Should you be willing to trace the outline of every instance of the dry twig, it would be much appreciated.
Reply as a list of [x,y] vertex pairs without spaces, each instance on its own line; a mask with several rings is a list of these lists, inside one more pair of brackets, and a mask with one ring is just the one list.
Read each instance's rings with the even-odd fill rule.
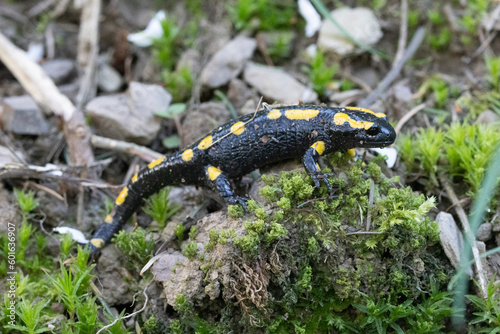
[[70,156],[70,161],[72,165],[85,166],[93,163],[94,159],[89,140],[90,136],[90,131],[81,112],[76,112],[75,107],[67,97],[60,93],[58,89],[53,82],[46,74],[40,66],[29,59],[24,51],[18,48],[7,39],[4,35],[0,33],[0,59],[28,92],[41,107],[51,111],[62,118],[64,122],[63,127]]
[[96,147],[118,151],[136,155],[139,156],[146,161],[153,161],[162,157],[163,155],[155,151],[143,146],[128,142],[116,140],[108,138],[95,135],[91,135],[91,141],[92,145]]
[[401,71],[404,65],[413,55],[417,50],[423,39],[425,35],[425,28],[421,27],[416,31],[413,37],[401,60],[395,64],[385,77],[379,84],[374,91],[371,92],[366,98],[362,100],[358,103],[358,107],[362,107],[367,108],[371,106],[384,92],[386,92],[391,83],[394,81]]
[[421,110],[424,108],[425,108],[426,104],[424,103],[421,104],[413,108],[400,119],[395,128],[395,132],[398,134],[405,123],[409,120]]

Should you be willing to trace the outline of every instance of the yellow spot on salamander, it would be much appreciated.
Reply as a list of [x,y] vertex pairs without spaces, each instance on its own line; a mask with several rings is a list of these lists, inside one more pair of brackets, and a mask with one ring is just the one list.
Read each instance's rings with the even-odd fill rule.
[[128,194],[128,188],[126,187],[124,187],[118,196],[115,202],[118,205],[124,204],[123,203]]
[[344,113],[336,113],[334,117],[334,123],[337,125],[342,125],[346,122],[348,122],[351,127],[354,128],[361,128],[366,130],[370,128],[374,123],[373,122],[359,121],[354,120],[346,114]]
[[316,163],[317,170],[320,170],[320,167],[318,163]]
[[193,151],[192,149],[188,149],[183,152],[181,157],[183,158],[181,159],[187,162],[190,161],[193,157]]
[[166,156],[162,157],[148,164],[148,168],[151,169],[158,165],[165,160]]
[[200,150],[204,150],[210,147],[212,143],[212,136],[208,136],[202,140],[199,144],[198,147]]
[[231,128],[230,132],[236,135],[240,135],[244,132],[245,128],[245,124],[244,123],[240,121],[240,122],[235,123]]
[[350,149],[347,151],[348,153],[351,157],[355,157],[356,153],[354,148],[352,149]]
[[368,109],[357,107],[345,107],[345,109],[359,111],[369,113],[374,115],[379,118],[385,117],[387,116],[383,113],[376,113]]
[[281,115],[282,115],[280,110],[278,109],[274,109],[270,111],[267,116],[270,119],[277,119],[281,117]]
[[211,181],[214,181],[222,172],[221,170],[215,167],[211,166],[209,167],[208,168],[208,175]]
[[310,146],[315,149],[319,155],[322,155],[325,149],[325,145],[323,141],[319,141]]
[[134,175],[131,179],[131,180],[134,184],[136,182],[138,178],[138,174],[137,173],[135,174]]
[[100,238],[94,238],[96,239],[91,239],[90,243],[96,247],[98,248],[102,248],[104,245],[104,240]]
[[319,112],[319,110],[315,109],[290,109],[285,112],[285,116],[289,119],[293,120],[302,119],[309,119],[313,118],[317,116]]
[[105,218],[105,222],[109,224],[111,224],[113,220],[112,216],[108,214]]

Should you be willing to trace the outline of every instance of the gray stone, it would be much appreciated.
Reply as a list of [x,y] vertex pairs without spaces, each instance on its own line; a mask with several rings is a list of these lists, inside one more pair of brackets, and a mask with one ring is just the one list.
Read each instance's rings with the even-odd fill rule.
[[69,59],[55,59],[46,62],[42,64],[42,68],[46,73],[53,81],[57,85],[68,82],[76,73],[76,66],[74,61]]
[[168,281],[172,275],[174,269],[180,264],[185,263],[188,259],[179,252],[169,253],[165,252],[159,257],[152,267],[151,271],[155,277],[155,281],[163,282]]
[[484,124],[486,125],[500,121],[500,116],[494,112],[490,110],[486,110],[480,114],[476,120],[476,123],[480,124]]
[[406,80],[403,80],[394,85],[393,92],[394,97],[397,101],[405,103],[409,103],[411,101],[412,97],[412,92]]
[[135,142],[139,144],[147,144],[154,139],[160,129],[161,119],[154,114],[169,107],[172,98],[170,94],[162,87],[158,85],[151,85],[135,82],[131,82],[128,91],[124,94],[120,94],[105,96],[101,96],[93,99],[86,106],[86,112],[99,135],[120,140],[125,140]]
[[238,36],[228,43],[213,56],[201,73],[201,80],[204,85],[212,88],[216,88],[225,85],[232,79],[238,76],[247,61],[252,56],[257,44],[254,39],[243,36]]
[[490,223],[484,223],[479,226],[479,227],[476,234],[476,239],[480,241],[487,241],[491,239],[492,235],[492,224]]
[[281,70],[274,67],[260,65],[253,63],[248,63],[244,71],[244,80],[259,91],[267,99],[275,101],[279,103],[292,104],[297,103],[299,99],[305,103],[314,102],[317,98],[317,94],[313,91],[300,83],[293,77]]
[[0,147],[0,167],[4,167],[6,164],[13,163],[20,163],[23,161],[19,161],[17,157],[24,158],[25,158],[22,152],[16,151],[16,155],[13,154],[7,147],[1,146]]
[[[370,9],[361,7],[357,8],[353,8],[344,7],[335,10],[330,13],[338,24],[346,30],[352,38],[367,46],[375,44],[383,35],[379,22],[373,13]],[[321,49],[334,52],[340,55],[347,55],[361,52],[361,50],[337,28],[338,27],[327,19],[323,21],[320,29],[318,39],[318,47]]]
[[104,298],[109,305],[118,305],[130,304],[133,300],[133,293],[128,276],[131,275],[124,266],[126,262],[124,254],[119,251],[114,245],[110,245],[102,249],[101,254],[97,263],[97,275],[100,282],[100,287]]
[[341,103],[347,100],[355,99],[364,95],[366,93],[362,90],[358,89],[355,89],[346,91],[338,92],[332,92],[329,96],[329,100],[336,103]]
[[186,67],[190,69],[191,73],[198,73],[201,69],[201,56],[200,52],[195,49],[187,49],[187,50],[183,52],[179,58],[179,59],[176,66],[176,71],[180,71],[182,68],[186,68]]
[[24,95],[22,96],[8,97],[3,99],[2,107],[3,105],[2,122],[5,130],[10,131],[16,134],[25,135],[43,135],[48,133],[50,128],[41,110],[30,95]]
[[227,94],[228,98],[236,109],[240,110],[249,100],[258,101],[259,97],[252,89],[251,90],[245,82],[239,79],[235,78],[230,81]]
[[375,88],[380,81],[380,78],[377,72],[374,68],[370,67],[361,67],[361,68],[354,70],[352,74],[372,88]]
[[119,91],[124,82],[124,80],[118,71],[108,64],[104,63],[98,67],[97,76],[97,81],[99,89],[107,93],[113,93]]
[[196,109],[190,110],[182,123],[183,134],[182,141],[183,147],[191,144],[218,126],[227,122],[230,118],[230,114],[223,102],[206,102],[199,105]]

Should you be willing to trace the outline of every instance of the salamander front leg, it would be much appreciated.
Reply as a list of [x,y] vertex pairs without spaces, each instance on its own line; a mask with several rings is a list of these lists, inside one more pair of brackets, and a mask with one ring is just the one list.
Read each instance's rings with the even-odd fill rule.
[[227,177],[219,168],[212,166],[206,166],[205,169],[209,186],[221,196],[227,203],[232,204],[240,204],[247,212],[247,202],[249,198],[237,196],[234,191]]
[[328,180],[327,175],[321,172],[318,164],[318,160],[325,150],[325,143],[322,141],[318,141],[311,146],[306,152],[303,157],[303,164],[307,173],[312,179],[317,189],[320,185],[320,182],[324,182],[327,187],[328,191],[331,197],[333,190]]

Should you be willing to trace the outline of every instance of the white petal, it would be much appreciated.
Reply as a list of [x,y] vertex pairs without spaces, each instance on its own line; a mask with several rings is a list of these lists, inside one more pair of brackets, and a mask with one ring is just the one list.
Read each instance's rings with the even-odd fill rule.
[[89,242],[85,237],[83,233],[80,231],[76,229],[67,227],[57,227],[52,230],[61,234],[66,234],[68,233],[72,235],[72,239],[80,243],[85,244]]
[[319,29],[321,24],[321,18],[316,10],[309,0],[298,0],[299,11],[306,21],[305,32],[306,37],[310,37],[314,35]]
[[397,153],[396,149],[389,147],[385,148],[371,148],[370,150],[374,151],[382,155],[387,157],[386,163],[389,168],[392,168],[395,164],[397,157]]
[[166,16],[165,12],[162,10],[158,12],[151,20],[143,31],[131,34],[128,35],[127,39],[132,43],[140,47],[144,47],[151,46],[154,40],[159,38],[163,36],[163,29],[161,23],[161,21],[165,20]]

